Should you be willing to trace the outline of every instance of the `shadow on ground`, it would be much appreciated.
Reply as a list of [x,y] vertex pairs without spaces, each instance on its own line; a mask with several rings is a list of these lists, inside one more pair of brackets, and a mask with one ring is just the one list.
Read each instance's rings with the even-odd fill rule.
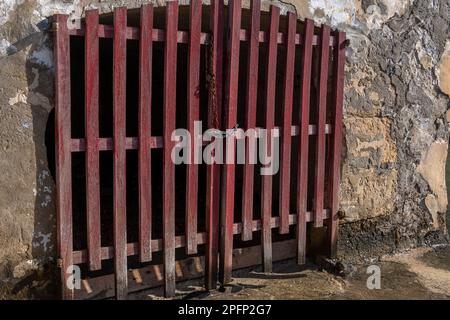
[[[221,300],[236,299],[243,300],[250,299],[254,300],[263,299],[342,299],[346,300],[351,299],[450,299],[450,246],[433,248],[419,248],[406,253],[384,257],[370,264],[360,265],[353,265],[349,269],[353,270],[344,277],[335,275],[322,270],[316,266],[311,265],[301,268],[297,266],[293,260],[284,261],[274,264],[274,273],[266,274],[256,270],[245,269],[233,272],[233,282],[220,290],[208,292],[204,291],[201,280],[189,281],[178,285],[177,299],[208,299]],[[379,265],[381,272],[381,290],[368,290],[366,283],[369,276],[366,269],[370,265]],[[132,299],[161,299],[162,291],[160,289],[135,294]]]

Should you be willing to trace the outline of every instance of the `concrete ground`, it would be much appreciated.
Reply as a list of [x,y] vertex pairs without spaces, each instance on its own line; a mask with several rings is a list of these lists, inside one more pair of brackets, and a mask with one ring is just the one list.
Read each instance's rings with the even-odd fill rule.
[[[274,273],[266,274],[261,272],[248,270],[241,270],[234,272],[232,283],[224,289],[208,293],[203,290],[199,281],[190,281],[177,285],[179,299],[322,299],[450,299],[450,246],[430,248],[418,248],[405,253],[383,257],[378,261],[362,265],[345,265],[345,275],[341,276],[324,271],[317,266],[309,265],[301,269],[292,261],[286,261],[274,264]],[[366,283],[369,276],[366,269],[370,265],[379,265],[381,273],[381,289],[368,290]],[[132,298],[139,299],[160,299],[162,292],[158,291],[147,292],[135,294]]]

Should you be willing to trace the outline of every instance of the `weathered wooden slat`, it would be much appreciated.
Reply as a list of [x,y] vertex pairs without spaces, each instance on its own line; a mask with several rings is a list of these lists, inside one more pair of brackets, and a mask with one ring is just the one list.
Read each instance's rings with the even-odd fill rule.
[[[113,26],[99,24],[99,38],[113,38]],[[140,33],[138,27],[127,27],[127,39],[135,40],[139,40]],[[165,30],[155,28],[153,31],[153,35],[152,40],[155,42],[164,42],[165,36]],[[178,31],[177,36],[177,42],[187,44],[189,41],[189,33],[186,31]],[[70,29],[69,31],[70,35],[77,36],[85,36],[85,26],[83,25],[78,29]],[[258,37],[259,43],[267,42],[268,34],[266,31],[260,31]],[[242,29],[239,36],[241,41],[248,41],[250,36],[246,29]],[[296,34],[295,41],[295,45],[303,45],[304,39],[301,34]],[[201,44],[206,44],[208,41],[209,34],[201,32]],[[284,36],[282,32],[279,32],[277,38],[278,44],[284,44],[285,42]],[[315,46],[319,45],[319,37],[314,34],[312,45]],[[332,36],[330,39],[330,46],[336,46],[336,37]]]
[[[236,139],[234,135],[228,135],[226,139],[226,157],[231,160],[223,166],[221,208],[221,255],[219,272],[220,274],[220,283],[225,284],[231,281],[233,238],[232,228],[234,216],[235,184],[235,163],[234,159]],[[240,35],[241,13],[241,0],[236,0],[228,3],[228,33],[227,56],[225,82],[224,123],[225,129],[235,128],[237,120],[237,104],[238,82]]]
[[289,233],[289,224],[288,222],[290,206],[290,191],[291,159],[291,146],[292,140],[291,136],[292,118],[293,96],[295,57],[295,38],[297,22],[297,17],[295,13],[289,12],[287,20],[286,51],[283,90],[284,97],[282,111],[281,145],[280,173],[279,200],[280,230],[279,228],[280,235]]
[[[255,0],[251,2],[251,19],[249,23],[249,31],[250,35],[248,49],[248,58],[247,75],[246,94],[245,129],[251,129],[256,127],[257,92],[258,78],[259,35],[260,23],[260,10],[261,4],[260,0]],[[256,146],[250,143],[251,138],[249,137],[245,145],[246,149],[245,160],[246,160],[243,172],[242,210],[242,220],[243,224],[242,241],[248,241],[252,239],[252,235],[251,226],[253,218],[254,176],[254,164],[250,163],[250,158],[256,154]]]
[[151,245],[152,217],[151,175],[151,148],[149,143],[151,135],[151,108],[152,86],[152,40],[153,18],[153,6],[150,4],[141,6],[140,17],[141,30],[139,48],[139,121],[139,153],[138,157],[139,185],[139,236],[140,250],[139,254],[141,262],[151,261],[152,257]]
[[298,251],[297,256],[297,261],[300,265],[305,263],[306,235],[307,184],[308,172],[308,159],[309,137],[308,133],[309,123],[310,99],[311,70],[312,60],[312,41],[314,30],[314,24],[312,20],[306,18],[305,22],[304,41],[302,49],[301,76],[302,80],[301,97],[300,128],[300,140],[298,159],[298,173],[297,208],[298,219],[297,230]]
[[[264,112],[265,124],[265,129],[267,130],[266,153],[269,154],[272,149],[272,139],[275,120],[275,103],[276,81],[277,53],[277,36],[279,27],[280,11],[279,7],[271,6],[270,9],[268,50],[267,57],[265,99],[265,108]],[[272,202],[273,174],[262,175],[261,201],[262,233],[262,246],[263,268],[264,272],[272,272],[272,231],[270,226],[272,211]]]
[[[262,221],[260,220],[253,220],[252,226],[252,230],[253,232],[262,230]],[[279,217],[272,217],[271,220],[270,225],[272,229],[277,228],[279,228],[280,224],[280,220]],[[241,234],[242,232],[242,223],[235,223],[233,226],[233,234]],[[289,217],[288,222],[289,220],[289,225],[293,225],[297,224],[297,215],[295,214],[290,214]],[[308,222],[312,222],[313,220],[313,213],[311,212],[307,212],[306,215],[306,221]],[[327,220],[330,215],[330,210],[326,209],[328,210],[324,210],[323,215],[327,218]]]
[[314,223],[314,227],[323,227],[323,219],[322,215],[324,204],[324,190],[325,168],[325,127],[326,117],[327,95],[328,74],[329,56],[329,50],[330,26],[322,25],[320,34],[321,40],[319,66],[319,85],[317,97],[318,112],[317,113],[317,128],[316,151],[315,179],[314,184],[314,210],[315,216]]
[[[76,251],[73,251],[73,264],[80,264],[88,262],[88,257],[87,250],[80,250]],[[101,247],[101,260],[113,259],[114,255],[114,247]],[[127,256],[131,256],[139,254],[139,242],[127,243]],[[152,245],[151,243],[152,252],[158,252],[163,250],[163,243],[162,239],[152,239]],[[197,234],[197,241],[198,245],[207,244],[209,236],[206,232]],[[175,241],[175,248],[184,248],[186,243],[184,236],[176,236]],[[252,232],[260,231],[262,225],[261,220],[253,220],[252,227]],[[238,235],[242,233],[242,223],[233,223],[233,234]],[[272,217],[271,222],[271,227],[272,229],[280,227],[279,217]],[[289,214],[289,225],[293,225],[297,224],[297,214]],[[306,222],[313,222],[313,212],[310,211],[306,213]],[[331,210],[325,209],[323,214],[325,219],[329,219],[331,214]]]
[[163,155],[163,233],[164,255],[164,288],[166,297],[171,297],[175,295],[175,166],[171,159],[171,155],[174,143],[171,139],[171,135],[175,129],[176,109],[176,82],[177,60],[177,43],[176,38],[178,23],[178,2],[172,1],[167,3],[165,29],[166,27],[166,33],[164,59],[164,70],[163,135],[164,144]]
[[[113,26],[100,24],[99,27],[99,38],[113,38],[114,30]],[[132,27],[128,26],[126,31],[126,35],[127,39],[134,40],[140,40],[140,32],[139,27]],[[166,37],[165,30],[156,28],[154,28],[152,35],[152,42],[164,42]],[[176,39],[178,43],[189,44],[189,32],[185,31],[177,31]],[[83,25],[78,29],[73,29],[69,30],[70,35],[77,36],[84,36],[86,31],[85,25]],[[206,33],[201,33],[200,38],[201,44],[205,44],[209,35]]]
[[126,231],[126,151],[125,147],[126,135],[125,127],[126,107],[126,37],[127,9],[123,7],[114,9],[113,67],[113,172],[113,194],[114,242],[115,253],[114,258],[116,286],[116,299],[127,299],[127,263],[126,246],[127,242]]
[[332,139],[331,170],[330,193],[331,215],[330,221],[328,224],[328,235],[330,247],[330,256],[335,258],[337,250],[337,231],[339,222],[337,213],[339,205],[340,162],[341,160],[342,134],[342,116],[344,81],[345,51],[345,46],[346,36],[344,32],[338,32],[336,36],[337,42],[334,52],[333,66],[334,68],[333,75],[334,73],[333,86],[334,90],[333,99],[333,126],[334,134]]
[[61,297],[64,299],[73,299],[74,295],[74,290],[68,284],[70,274],[68,268],[73,265],[73,257],[72,253],[73,247],[72,214],[72,189],[71,166],[71,148],[70,144],[71,134],[71,101],[70,78],[70,46],[69,35],[67,25],[67,15],[54,15],[54,22],[56,31],[54,41],[55,63],[55,134],[56,174],[57,230],[57,244],[58,258],[60,259],[61,285]]
[[[70,144],[72,152],[82,152],[86,150],[86,144],[85,139],[81,138],[82,139],[72,139]],[[105,151],[112,150],[113,146],[113,138],[99,138],[98,141],[99,151]],[[149,138],[149,147],[153,149],[163,148],[164,145],[162,136],[154,136]],[[139,148],[139,137],[126,137],[126,150],[135,150]],[[308,132],[309,135],[316,135],[317,131],[316,125],[309,125]],[[299,126],[291,126],[291,136],[299,136]],[[332,131],[332,127],[330,123],[325,126],[325,135],[331,135]],[[261,128],[257,127],[255,132],[258,132]],[[219,97],[221,93],[216,93],[217,97]],[[275,130],[279,130],[281,128],[274,127]],[[216,83],[219,81],[221,80],[217,80]],[[205,142],[206,144],[210,142]]]
[[[190,15],[189,19],[190,23],[188,56],[187,107],[187,126],[188,130],[191,134],[195,132],[194,127],[195,121],[200,121],[200,44],[202,5],[201,0],[192,0],[190,3]],[[190,162],[187,166],[186,179],[186,202],[185,225],[185,233],[187,241],[186,254],[193,254],[197,253],[197,246],[196,239],[197,229],[198,185],[198,162],[202,155],[195,147],[195,140],[197,137],[193,136],[191,140],[190,153],[191,157]]]
[[[209,58],[209,74],[210,80],[208,84],[208,128],[214,128],[218,129],[222,128],[221,124],[222,88],[222,63],[223,41],[223,23],[224,7],[223,0],[219,0],[211,2],[210,17],[210,26],[211,40],[209,50],[211,52]],[[207,242],[205,257],[205,286],[207,290],[215,289],[217,285],[218,260],[219,218],[220,201],[219,197],[220,185],[220,166],[215,163],[207,166],[206,191],[206,220]]]
[[85,37],[85,125],[86,147],[85,159],[86,163],[86,198],[87,226],[87,241],[89,256],[89,266],[90,270],[97,270],[101,269],[101,260],[100,253],[101,241],[100,237],[101,233],[100,226],[100,187],[98,142],[99,130],[98,105],[99,93],[99,53],[98,22],[99,18],[97,10],[88,10],[86,13],[86,21],[87,31]]

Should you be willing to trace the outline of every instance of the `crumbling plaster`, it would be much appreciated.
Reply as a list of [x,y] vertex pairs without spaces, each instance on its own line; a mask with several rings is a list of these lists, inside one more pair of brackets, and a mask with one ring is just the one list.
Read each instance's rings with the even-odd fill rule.
[[[448,129],[446,114],[448,108],[450,57],[449,33],[450,17],[450,0],[291,0],[283,3],[275,1],[284,10],[295,10],[301,18],[312,18],[317,23],[327,23],[346,31],[351,43],[347,51],[344,117],[344,144],[341,191],[341,203],[342,221],[340,230],[339,253],[342,258],[370,257],[426,243],[445,241],[444,214],[446,205],[445,182],[442,172],[446,156]],[[146,0],[74,0],[5,0],[0,3],[0,169],[2,176],[0,183],[0,288],[32,274],[54,258],[55,231],[54,184],[48,170],[44,133],[48,115],[53,106],[53,63],[51,38],[46,31],[48,24],[47,17],[57,12],[70,14],[75,19],[83,15],[86,9],[99,8],[101,13],[110,12],[116,6],[139,7]],[[160,0],[153,3],[164,5],[165,1]],[[248,7],[249,1],[243,0],[244,6]],[[272,1],[263,1],[265,6]]]
[[393,1],[378,0],[356,1],[311,0],[307,1],[293,1],[300,16],[312,18],[317,22],[328,23],[346,31],[351,43],[347,53],[344,118],[345,136],[345,153],[343,157],[341,200],[342,220],[339,245],[341,256],[351,256],[358,252],[360,257],[385,251],[392,251],[431,242],[447,241],[444,220],[447,204],[445,180],[445,166],[448,142],[446,112],[449,105],[449,29],[450,1],[403,0]]

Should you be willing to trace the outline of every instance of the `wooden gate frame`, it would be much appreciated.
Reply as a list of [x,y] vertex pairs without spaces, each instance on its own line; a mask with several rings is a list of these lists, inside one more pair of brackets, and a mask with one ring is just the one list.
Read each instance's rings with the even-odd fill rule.
[[[289,233],[289,225],[297,225],[297,260],[299,264],[305,263],[306,223],[313,222],[314,227],[327,226],[331,257],[336,255],[338,196],[342,131],[342,110],[346,38],[344,32],[332,32],[327,25],[321,26],[320,35],[314,35],[314,21],[306,19],[304,34],[296,33],[297,15],[288,13],[286,34],[279,32],[280,9],[272,5],[270,9],[269,31],[260,31],[260,0],[251,1],[250,30],[241,30],[241,0],[230,0],[228,10],[226,56],[223,60],[224,5],[222,0],[211,2],[210,29],[208,33],[201,32],[201,0],[192,0],[190,8],[190,31],[178,31],[178,2],[167,2],[165,30],[153,28],[153,5],[143,5],[141,9],[141,24],[139,28],[127,26],[127,8],[114,9],[114,26],[100,25],[98,10],[87,10],[84,25],[77,29],[69,29],[67,23],[68,16],[59,14],[53,17],[55,64],[55,115],[57,230],[58,265],[61,269],[62,299],[74,299],[74,291],[68,284],[72,279],[69,267],[75,264],[88,263],[90,270],[100,270],[102,260],[114,258],[115,271],[115,294],[117,299],[126,299],[128,290],[127,273],[127,256],[139,255],[141,262],[152,261],[152,252],[163,251],[165,296],[175,296],[175,248],[186,247],[187,254],[197,253],[197,245],[206,244],[205,261],[205,288],[216,289],[218,269],[221,284],[230,282],[233,265],[233,235],[241,234],[243,241],[251,240],[253,231],[262,230],[262,264],[265,272],[270,272],[272,267],[272,229],[279,228],[280,234]],[[286,70],[283,82],[283,125],[279,130],[282,141],[281,152],[279,216],[272,218],[272,176],[262,176],[262,220],[253,220],[252,206],[248,204],[253,196],[253,165],[245,164],[244,172],[242,223],[234,223],[235,164],[209,165],[207,169],[207,233],[197,232],[197,195],[198,167],[193,164],[187,166],[186,217],[185,236],[175,236],[174,219],[175,167],[170,158],[175,115],[177,43],[189,43],[188,74],[188,128],[199,118],[199,67],[200,45],[208,44],[210,49],[208,115],[208,128],[233,128],[236,122],[239,56],[240,41],[249,41],[246,107],[246,128],[256,127],[256,104],[259,43],[268,42],[267,77],[265,88],[265,129],[274,128],[276,58],[278,45],[286,45]],[[84,36],[86,49],[85,83],[86,139],[71,139],[70,45],[69,36]],[[86,180],[87,200],[88,250],[73,251],[71,153],[85,151],[88,174]],[[99,38],[113,38],[113,138],[98,138]],[[114,247],[100,247],[99,154],[101,150],[113,150],[114,188]],[[125,127],[126,65],[126,39],[140,39],[139,100],[139,137],[126,137]],[[139,243],[126,243],[126,214],[125,155],[126,149],[139,149]],[[165,42],[163,129],[163,137],[150,136],[151,104],[152,42]],[[151,170],[150,149],[163,148],[163,239],[151,239]],[[313,45],[320,48],[320,63],[318,105],[318,122],[310,125],[309,117],[312,56]],[[302,50],[301,111],[299,115],[300,126],[292,126],[292,113],[295,51],[297,46]],[[297,213],[289,213],[289,191],[291,171],[291,140],[292,136],[299,136],[297,206]],[[308,141],[310,135],[317,135],[313,212],[306,212],[308,161]],[[327,105],[328,63],[330,45],[334,47],[333,72],[333,110],[332,123],[326,124],[325,114]],[[324,210],[325,140],[327,135],[330,140],[329,148],[330,176],[329,195],[331,207]],[[220,212],[220,267],[218,268],[219,234],[219,208]]]

